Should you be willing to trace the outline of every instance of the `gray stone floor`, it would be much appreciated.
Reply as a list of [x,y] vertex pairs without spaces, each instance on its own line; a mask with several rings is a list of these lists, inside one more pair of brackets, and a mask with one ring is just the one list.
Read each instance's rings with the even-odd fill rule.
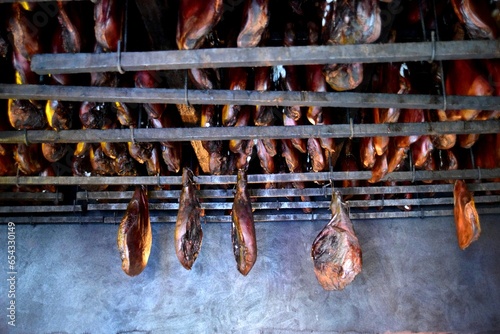
[[[17,282],[16,293],[17,316],[15,330],[7,325],[7,246],[0,247],[0,310],[5,313],[0,318],[0,333],[338,333],[363,333],[405,331],[434,331],[460,333],[500,331],[500,227],[499,216],[481,216],[483,232],[479,240],[463,252],[457,247],[453,218],[354,221],[354,225],[362,246],[364,266],[361,274],[343,292],[323,292],[314,275],[310,253],[311,243],[325,222],[260,223],[256,227],[259,253],[257,263],[247,277],[239,275],[232,255],[228,224],[205,224],[202,251],[191,272],[184,270],[175,257],[173,242],[173,224],[156,224],[153,228],[153,247],[148,266],[140,276],[131,278],[122,273],[116,245],[117,225],[16,225]],[[6,245],[6,225],[0,227],[0,245]]]

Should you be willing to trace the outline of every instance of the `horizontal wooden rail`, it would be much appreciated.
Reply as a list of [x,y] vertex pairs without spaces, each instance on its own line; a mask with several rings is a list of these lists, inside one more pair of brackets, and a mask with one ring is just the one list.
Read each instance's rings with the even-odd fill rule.
[[184,141],[199,140],[211,140],[215,138],[219,140],[256,139],[272,138],[276,139],[299,138],[346,138],[350,137],[397,136],[455,134],[477,134],[496,133],[500,132],[500,120],[489,120],[485,121],[468,121],[409,123],[361,124],[353,124],[352,127],[348,124],[289,126],[285,132],[283,126],[272,126],[260,127],[250,126],[244,127],[170,128],[156,129],[152,128],[96,130],[97,129],[51,131],[41,130],[15,131],[0,131],[0,143],[69,143],[88,142],[92,143],[105,142],[129,142],[133,141],[140,142]]
[[41,54],[32,56],[31,66],[32,70],[39,74],[81,73],[94,72],[118,72],[119,64],[124,71],[154,70],[174,70],[196,68],[216,68],[293,65],[345,63],[370,63],[416,61],[426,61],[431,60],[434,51],[434,60],[473,59],[500,58],[500,40],[495,40],[479,41],[462,41],[422,42],[377,44],[279,47],[238,48],[220,48],[189,50],[181,50],[138,52],[122,52],[119,60],[118,53]]

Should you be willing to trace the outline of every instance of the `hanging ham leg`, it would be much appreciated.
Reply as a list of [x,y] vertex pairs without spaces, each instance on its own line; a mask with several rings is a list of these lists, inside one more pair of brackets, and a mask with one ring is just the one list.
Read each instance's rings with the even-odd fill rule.
[[341,203],[341,196],[339,192],[333,192],[330,208],[332,212],[332,218],[315,239],[312,246],[311,253],[314,265],[314,270],[317,280],[325,290],[341,290],[351,283],[357,275],[361,272],[362,266],[362,252],[351,221]]
[[[146,71],[138,71],[134,76],[135,87],[140,88],[154,88],[158,87],[158,80],[154,72]],[[149,117],[155,119],[159,119],[162,115],[166,107],[166,104],[157,103],[153,104],[147,103],[143,105]]]
[[[232,68],[228,70],[229,80],[228,90],[245,90],[247,85],[247,79],[248,75],[245,68]],[[225,126],[234,126],[238,119],[238,114],[242,106],[236,105],[224,105],[222,111],[222,124]]]
[[40,148],[39,144],[32,144],[28,145],[22,144],[18,144],[16,150],[14,150],[14,159],[20,171],[27,175],[32,175],[40,172],[43,168],[42,159],[40,155]]
[[122,268],[125,273],[130,276],[135,276],[140,274],[145,268],[148,262],[152,243],[152,233],[150,221],[147,192],[145,186],[137,186],[133,196],[127,207],[126,213],[122,219],[118,230],[117,243],[118,248],[122,262]]
[[[218,175],[222,173],[224,158],[222,155],[222,141],[201,141],[204,148],[210,155],[209,161],[209,165],[210,173],[214,175]],[[201,110],[201,118],[200,116],[201,127],[212,127],[217,125],[216,117],[217,118],[215,105],[202,105]]]
[[463,0],[451,0],[455,12],[460,22],[465,25],[467,32],[472,39],[496,39],[498,34],[497,27],[493,18],[487,2],[485,1]]
[[238,36],[237,43],[237,47],[256,47],[260,42],[263,34],[268,25],[270,16],[269,15],[268,4],[269,0],[246,0],[243,15],[242,28]]
[[42,30],[43,29],[33,29],[25,22],[33,22],[33,20],[30,13],[23,9],[21,3],[14,3],[12,6],[12,14],[8,22],[8,29],[11,33],[13,38],[12,43],[15,51],[20,53],[26,59],[30,60],[32,55],[36,54],[43,53],[43,47],[39,36]]
[[236,188],[236,193],[234,199],[231,216],[232,216],[231,235],[232,236],[233,250],[239,272],[245,276],[249,273],[256,261],[257,255],[257,246],[254,222],[250,197],[247,187],[247,178],[245,170],[240,169],[238,172]]
[[463,180],[456,180],[453,193],[454,195],[454,212],[457,236],[459,247],[463,250],[469,246],[470,244],[478,239],[481,232],[479,217],[475,205],[472,193],[468,191],[466,184]]
[[[181,151],[182,147],[180,142],[174,142],[165,141],[160,143],[162,155],[163,160],[167,166],[169,171],[176,173],[179,172],[181,163]],[[150,121],[154,128],[169,128],[173,127],[173,123],[171,118],[167,113],[163,113],[161,119],[157,119],[151,118]]]
[[[250,159],[252,151],[254,144],[254,140],[229,140],[229,150],[236,155],[236,169],[247,169]],[[248,126],[251,118],[251,110],[249,106],[242,106],[237,120],[234,126]]]
[[[375,42],[380,35],[382,24],[380,13],[380,9],[377,0],[352,0],[330,1],[328,0],[322,3],[323,16],[322,21],[322,34],[323,44],[328,45],[337,45],[371,43]],[[326,65],[323,71],[327,82],[334,89],[338,91],[343,91],[356,88],[363,81],[363,65],[359,63],[351,64],[332,64]]]
[[94,27],[96,42],[106,51],[117,52],[118,42],[121,38],[121,33],[123,16],[124,2],[117,0],[98,0],[94,5],[94,20],[95,24]]
[[176,38],[178,47],[181,50],[194,49],[200,47],[206,36],[219,21],[223,13],[223,0],[210,0],[206,1],[194,0],[184,0],[179,3],[179,13]]
[[201,208],[196,192],[193,180],[193,172],[189,169],[184,167],[182,177],[182,188],[179,203],[179,208],[175,228],[174,239],[176,255],[183,267],[190,270],[196,259],[201,248],[203,235],[200,216]]

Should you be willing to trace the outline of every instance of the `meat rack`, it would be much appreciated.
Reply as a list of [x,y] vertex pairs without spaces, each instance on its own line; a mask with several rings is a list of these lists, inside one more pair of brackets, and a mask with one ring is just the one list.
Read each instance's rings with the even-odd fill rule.
[[[32,61],[32,67],[38,74],[152,70],[182,70],[192,68],[291,65],[362,62],[369,63],[399,61],[436,61],[456,59],[485,59],[500,58],[500,41],[465,41],[333,46],[260,47],[253,49],[209,49],[185,51],[124,52],[101,54],[80,54],[36,55]],[[23,99],[144,103],[165,103],[182,105],[213,104],[234,104],[288,106],[296,105],[353,108],[388,107],[438,109],[471,109],[494,110],[500,105],[500,97],[451,96],[356,93],[271,92],[216,90],[199,91],[180,86],[170,89],[111,88],[0,84],[0,99]],[[163,140],[188,142],[196,140],[219,139],[307,138],[316,137],[353,138],[378,135],[395,136],[454,133],[459,134],[483,134],[500,132],[500,120],[431,123],[353,124],[315,125],[289,127],[286,132],[280,127],[198,128],[87,130],[47,131],[0,131],[0,143],[52,143],[149,141],[156,142]],[[118,223],[132,193],[111,191],[97,192],[82,191],[78,185],[148,185],[155,189],[167,184],[174,188],[181,183],[181,176],[110,177],[106,176],[84,177],[65,176],[51,177],[23,176],[0,176],[0,185],[54,185],[74,191],[50,193],[0,193],[0,222],[37,223]],[[500,168],[486,170],[474,168],[454,171],[410,171],[389,173],[383,180],[408,181],[410,185],[335,188],[345,195],[369,194],[373,195],[414,193],[417,197],[410,199],[389,199],[351,200],[346,203],[352,219],[444,216],[453,215],[452,185],[448,183],[427,185],[418,182],[424,180],[443,180],[466,179],[479,181],[469,185],[470,190],[476,192],[475,199],[479,213],[500,213],[500,196],[489,193],[500,191],[500,182],[488,181],[500,177]],[[306,189],[251,189],[250,194],[255,200],[255,222],[329,220],[328,208],[332,185],[344,179],[368,180],[372,173],[368,171],[350,172],[329,171],[317,173],[273,174],[251,174],[248,178],[250,184],[279,183],[298,181],[308,182]],[[202,188],[199,193],[207,222],[229,222],[231,217],[224,212],[230,208],[236,176],[216,176],[202,175],[194,179]],[[180,190],[151,190],[150,195],[151,222],[175,222]],[[399,211],[397,206],[413,206],[413,211]],[[311,196],[311,202],[297,201],[298,196]],[[301,208],[313,208],[312,214],[302,213]],[[293,202],[284,197],[293,197]]]

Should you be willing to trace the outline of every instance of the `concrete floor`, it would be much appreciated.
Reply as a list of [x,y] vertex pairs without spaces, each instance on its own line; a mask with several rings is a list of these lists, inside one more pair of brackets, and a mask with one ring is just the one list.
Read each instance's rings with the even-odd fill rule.
[[[153,228],[153,247],[148,266],[140,276],[131,279],[123,273],[116,245],[117,225],[16,225],[18,280],[16,290],[17,319],[15,331],[6,324],[7,291],[7,246],[1,250],[0,310],[6,314],[0,317],[0,333],[323,333],[363,333],[405,331],[420,332],[486,333],[500,332],[500,228],[499,217],[485,215],[482,219],[483,232],[479,240],[463,252],[457,247],[453,218],[355,221],[354,225],[362,246],[364,266],[361,274],[342,292],[323,291],[315,279],[310,253],[311,243],[325,223],[261,223],[256,226],[259,253],[257,262],[247,278],[239,275],[232,255],[228,224],[205,224],[202,251],[192,271],[185,271],[176,260],[173,245],[173,224],[156,224]],[[0,227],[1,244],[5,246],[7,229],[5,225]]]

